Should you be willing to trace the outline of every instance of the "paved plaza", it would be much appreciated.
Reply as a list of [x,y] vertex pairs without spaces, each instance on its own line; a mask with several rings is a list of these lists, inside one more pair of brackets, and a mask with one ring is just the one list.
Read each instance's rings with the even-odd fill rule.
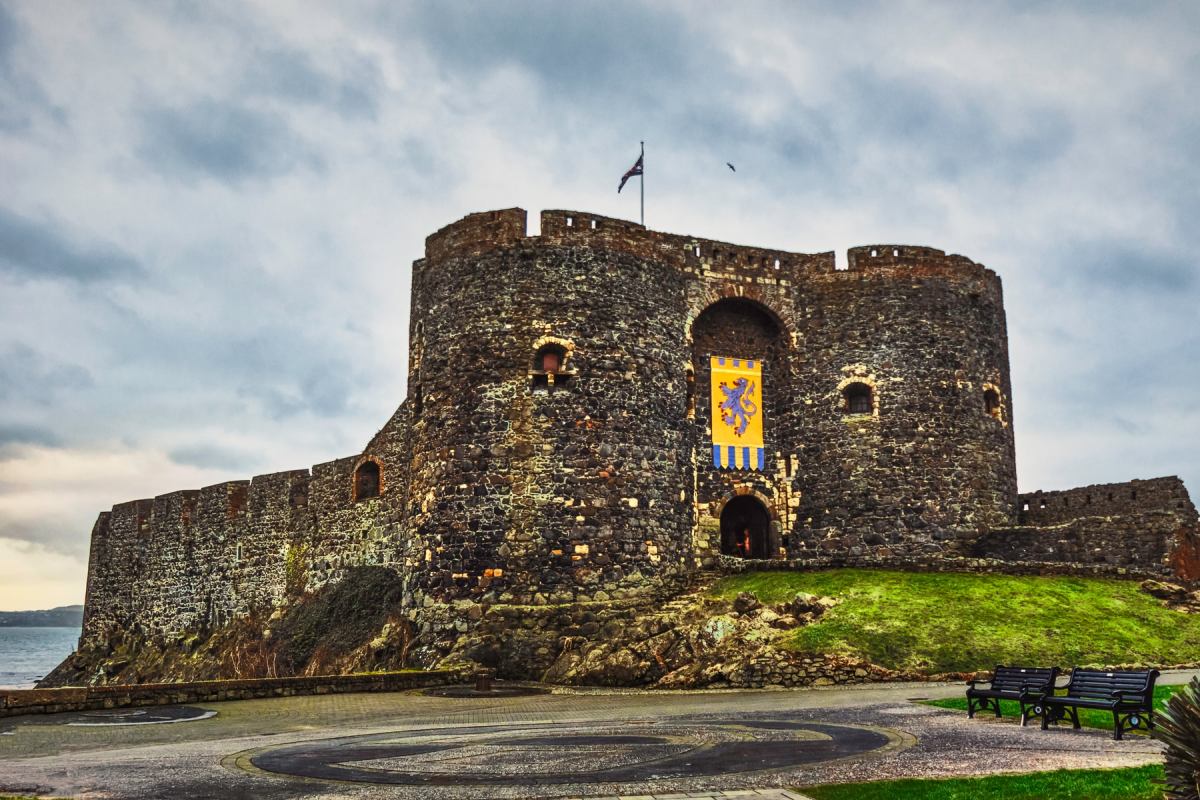
[[[433,800],[480,798],[748,797],[785,799],[802,797],[804,785],[908,776],[957,776],[995,772],[1140,765],[1160,759],[1160,745],[1137,734],[1117,743],[1104,731],[1022,728],[1010,720],[978,719],[912,702],[916,699],[961,696],[963,685],[917,683],[797,690],[662,692],[607,690],[557,690],[550,694],[502,698],[446,698],[421,693],[330,695],[221,703],[163,713],[161,709],[17,718],[0,722],[0,791],[94,798],[426,798]],[[1183,683],[1191,673],[1172,673],[1161,682]]]

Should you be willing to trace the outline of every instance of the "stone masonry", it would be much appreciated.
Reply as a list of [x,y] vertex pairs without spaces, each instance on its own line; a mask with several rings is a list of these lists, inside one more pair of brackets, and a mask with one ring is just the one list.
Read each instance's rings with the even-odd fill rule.
[[[405,608],[425,646],[438,641],[442,653],[489,608],[651,601],[675,593],[698,573],[742,567],[721,534],[735,508],[754,529],[759,556],[796,563],[914,564],[935,562],[1079,565],[1088,575],[1105,568],[1196,578],[1198,515],[1181,482],[1172,478],[1018,496],[1005,313],[999,276],[971,260],[927,247],[876,245],[853,248],[842,270],[831,253],[791,253],[650,231],[633,223],[572,211],[543,211],[540,236],[527,236],[523,209],[471,214],[430,236],[413,270],[408,397],[362,452],[327,464],[120,504],[99,515],[93,530],[82,643],[101,643],[115,628],[155,638],[222,624],[339,580],[349,566],[386,565],[403,576]],[[710,447],[708,355],[761,359],[767,456],[763,470],[716,469]]]

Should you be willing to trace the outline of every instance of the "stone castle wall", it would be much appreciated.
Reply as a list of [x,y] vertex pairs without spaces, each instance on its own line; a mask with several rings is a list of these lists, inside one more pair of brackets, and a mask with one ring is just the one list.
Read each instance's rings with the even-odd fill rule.
[[[83,639],[98,642],[114,627],[160,637],[270,609],[286,597],[339,580],[348,567],[378,563],[396,569],[405,580],[405,602],[424,640],[454,638],[471,606],[623,601],[664,596],[701,570],[722,569],[720,515],[735,498],[754,497],[771,521],[768,554],[809,564],[858,563],[909,565],[935,559],[1114,564],[1155,571],[1170,570],[1176,528],[1195,525],[1196,512],[1181,483],[1162,480],[1017,497],[1006,325],[1000,278],[969,259],[922,246],[874,245],[850,250],[847,269],[838,269],[833,253],[792,253],[654,232],[628,222],[568,211],[543,212],[540,236],[527,236],[525,211],[511,209],[471,215],[431,235],[413,273],[408,398],[359,454],[312,467],[121,504],[100,515],[93,531]],[[710,445],[709,354],[762,360],[767,464],[762,472],[714,468]],[[355,475],[368,462],[380,467],[380,496],[355,500]],[[843,388],[865,383],[874,395],[870,413],[847,414]],[[543,345],[562,349],[566,359],[551,386],[534,360]]]
[[970,544],[970,555],[983,558],[1108,566],[1145,570],[1189,580],[1200,578],[1190,563],[1200,532],[1196,510],[1182,481],[1175,476],[1155,479],[1089,486],[1063,491],[1037,492],[1020,495],[1020,525],[989,530]]
[[313,589],[339,578],[346,566],[387,561],[395,546],[385,537],[386,517],[377,513],[382,499],[350,501],[352,467],[356,457],[300,470],[257,476],[251,480],[221,483],[196,491],[183,491],[121,504],[99,516],[93,530],[82,637],[82,641],[101,641],[112,628],[132,630],[149,637],[160,637],[199,627],[209,627],[271,607],[284,597],[290,575],[298,590]]

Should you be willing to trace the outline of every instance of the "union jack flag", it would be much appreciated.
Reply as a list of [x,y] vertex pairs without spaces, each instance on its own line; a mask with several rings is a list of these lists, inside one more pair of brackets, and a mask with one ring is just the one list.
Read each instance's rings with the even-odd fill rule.
[[643,174],[643,160],[644,156],[639,156],[638,160],[635,163],[622,177],[619,184],[618,193],[620,193],[628,179],[634,176],[639,176]]

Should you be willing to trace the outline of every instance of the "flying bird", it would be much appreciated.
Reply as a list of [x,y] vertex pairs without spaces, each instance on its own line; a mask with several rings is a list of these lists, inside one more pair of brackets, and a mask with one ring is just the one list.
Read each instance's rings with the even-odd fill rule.
[[728,162],[726,162],[727,165],[731,171],[736,172],[736,170],[733,164]]

